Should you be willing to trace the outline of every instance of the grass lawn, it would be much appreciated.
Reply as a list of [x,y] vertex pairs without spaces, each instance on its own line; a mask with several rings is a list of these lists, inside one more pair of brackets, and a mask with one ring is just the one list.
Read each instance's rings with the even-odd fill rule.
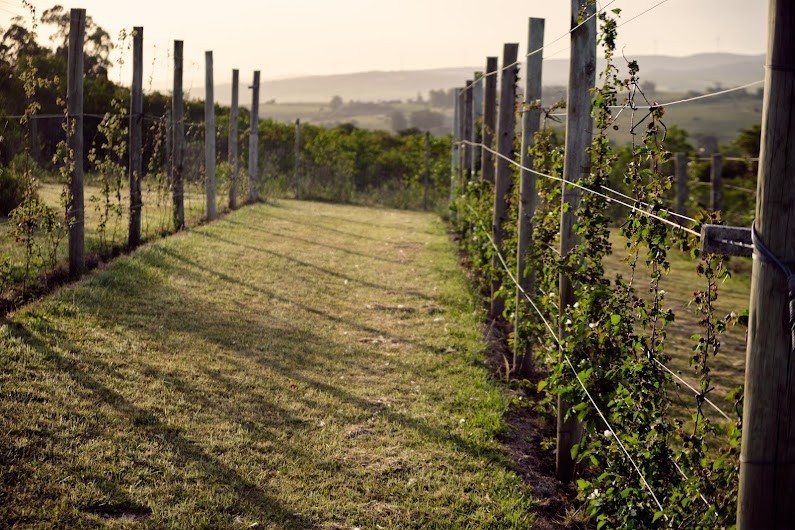
[[220,220],[151,244],[45,299],[8,316],[0,332],[0,527],[161,528],[532,528],[538,499],[518,475],[499,441],[511,397],[494,382],[483,361],[482,312],[473,299],[441,220],[430,214],[286,201],[241,209]]

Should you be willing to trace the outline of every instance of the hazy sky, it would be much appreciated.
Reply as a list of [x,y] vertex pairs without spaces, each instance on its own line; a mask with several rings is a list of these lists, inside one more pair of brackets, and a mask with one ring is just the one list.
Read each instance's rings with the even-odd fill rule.
[[[203,85],[204,50],[214,50],[216,84],[227,81],[233,68],[240,68],[243,82],[250,80],[252,70],[260,69],[265,79],[310,74],[328,74],[375,70],[394,70],[481,65],[487,55],[500,55],[503,42],[519,42],[526,52],[527,17],[546,18],[545,42],[551,42],[568,31],[570,2],[561,0],[404,0],[395,3],[376,0],[232,0],[217,2],[174,0],[139,0],[132,2],[105,0],[83,0],[79,3],[62,3],[66,8],[81,7],[115,37],[121,29],[144,26],[145,54],[145,84],[152,76],[155,87],[168,85],[170,77],[172,41],[178,39],[184,40],[186,87]],[[716,51],[752,54],[765,53],[768,0],[668,0],[635,20],[628,19],[658,4],[662,0],[599,0],[600,6],[619,7],[627,26],[619,28],[620,44],[626,55],[656,54],[681,55]],[[25,13],[21,0],[0,0],[0,26],[6,26],[14,13]],[[568,39],[564,38],[544,49],[545,57],[568,57]],[[115,81],[129,82],[130,72],[116,69],[110,75]],[[40,13],[56,2],[31,0]],[[118,63],[120,50],[115,50],[111,60]],[[129,64],[131,52],[125,50],[125,59]]]

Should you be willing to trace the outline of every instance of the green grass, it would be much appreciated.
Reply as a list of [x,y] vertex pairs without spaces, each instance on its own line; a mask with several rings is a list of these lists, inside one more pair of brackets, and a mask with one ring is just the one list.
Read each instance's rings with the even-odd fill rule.
[[[103,233],[100,232],[101,210],[105,200],[97,183],[89,181],[85,187],[85,204],[86,252],[108,255],[128,244],[128,229],[129,193],[127,188],[122,189],[121,215],[110,214]],[[147,240],[173,231],[171,192],[159,192],[155,189],[142,189],[142,239]],[[25,268],[25,249],[23,243],[14,241],[12,227],[8,218],[2,217],[0,221],[0,256],[8,257],[12,266],[14,279],[21,283]],[[206,201],[203,188],[198,184],[190,183],[185,186],[184,198],[186,226],[192,226],[205,217]],[[41,256],[34,256],[29,281],[46,272],[51,272],[54,266],[50,255],[53,241],[39,233],[34,239],[40,247]],[[60,202],[63,184],[47,180],[40,183],[37,195],[61,216],[63,209]],[[65,231],[55,254],[56,264],[65,262],[68,257],[68,236]],[[227,190],[218,190],[218,212],[223,212],[227,207]],[[115,194],[111,194],[111,204],[117,205]]]
[[257,523],[259,528],[531,528],[536,498],[518,475],[498,440],[510,398],[493,380],[483,362],[482,311],[476,306],[441,219],[429,214],[285,201],[241,209],[216,222],[155,242],[43,300],[10,315],[0,330],[0,516],[5,527],[116,528],[247,528]]

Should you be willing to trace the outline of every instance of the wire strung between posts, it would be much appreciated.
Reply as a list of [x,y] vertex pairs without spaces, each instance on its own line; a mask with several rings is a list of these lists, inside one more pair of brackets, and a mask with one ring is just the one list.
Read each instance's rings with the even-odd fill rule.
[[[636,206],[607,195],[573,181],[569,181],[563,178],[539,172],[531,168],[525,167],[511,158],[507,157],[488,147],[481,143],[476,143],[465,140],[462,140],[457,143],[463,143],[475,147],[481,147],[498,157],[505,160],[519,168],[530,172],[538,176],[558,181],[567,184],[603,198],[610,202],[614,202],[634,211],[655,219],[699,238],[702,237],[700,233],[690,228],[640,208]],[[673,214],[673,212],[668,212],[666,209],[664,213]]]
[[[745,89],[759,84],[763,84],[765,80],[759,80],[748,84],[727,89],[712,93],[705,94],[685,99],[678,100],[670,102],[657,104],[635,106],[634,109],[656,109],[660,107],[664,107],[686,103],[702,99],[710,98],[728,93]],[[731,160],[744,161],[749,160],[758,162],[759,158],[750,158],[732,157],[725,160]],[[549,116],[556,117],[563,117],[568,116],[566,112],[550,113]],[[622,105],[617,105],[609,106],[610,109],[622,109],[626,108],[626,104]],[[711,158],[700,158],[700,160],[711,160]]]
[[[595,17],[616,1],[617,0],[610,0],[606,5],[596,12],[588,17],[565,33],[547,44],[528,53],[524,57],[526,58],[540,52],[550,46],[563,39]],[[481,75],[477,80],[485,78],[507,69],[521,64],[521,60],[517,60],[497,70],[490,72]],[[474,85],[474,83],[468,87],[463,87],[458,90],[458,94],[462,94]]]
[[[635,461],[629,453],[611,425],[602,412],[581,379],[569,357],[563,350],[561,343],[550,324],[525,290],[518,282],[516,278],[508,266],[499,249],[490,234],[484,228],[481,223],[481,228],[491,244],[500,262],[513,283],[538,314],[542,321],[549,331],[554,340],[557,345],[559,351],[570,368],[594,408],[616,441],[620,448],[632,465],[657,506],[667,521],[668,517],[665,514],[662,506],[656,495]],[[468,204],[470,210],[475,214],[478,213]]]
[[702,395],[702,399],[710,405],[721,415],[727,420],[731,422],[731,418],[713,402],[705,396],[694,387],[664,364],[655,358],[652,358],[658,365],[670,374],[678,381],[692,391],[697,397]]
[[629,23],[642,16],[655,9],[661,5],[667,2],[669,0],[661,0],[661,1],[631,18],[621,22],[621,24],[619,24],[615,27],[617,28],[621,27]]
[[[669,106],[692,102],[698,100],[717,96],[737,91],[746,89],[759,84],[764,84],[764,78],[747,84],[711,93],[665,103],[643,106],[637,106],[636,109],[649,109]],[[620,108],[618,107],[610,107],[613,108]]]

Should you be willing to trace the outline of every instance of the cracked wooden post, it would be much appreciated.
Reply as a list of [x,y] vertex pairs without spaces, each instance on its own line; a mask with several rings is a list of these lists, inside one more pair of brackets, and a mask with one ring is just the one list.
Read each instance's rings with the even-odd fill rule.
[[677,199],[677,212],[681,215],[687,215],[687,201],[689,193],[688,188],[688,158],[686,153],[681,152],[677,152],[675,156],[676,187]]
[[135,27],[133,39],[133,77],[131,89],[131,106],[129,122],[129,171],[130,198],[129,215],[128,246],[133,249],[141,243],[141,223],[142,205],[141,182],[143,170],[142,134],[143,124],[143,95],[142,91],[143,79],[143,27]]
[[84,60],[84,49],[86,18],[86,9],[71,9],[68,54],[67,91],[67,132],[69,147],[73,156],[73,165],[70,177],[70,193],[67,209],[67,215],[69,222],[68,246],[69,252],[69,271],[72,276],[80,275],[85,270],[85,221],[84,198],[84,181],[83,96]]
[[[463,139],[468,142],[472,142],[473,120],[473,81],[466,81],[466,87],[464,93],[464,105],[463,109],[464,115]],[[463,176],[464,184],[472,179],[472,153],[474,146],[469,143],[465,143],[463,154]]]
[[722,188],[722,155],[718,154],[713,154],[711,158],[711,207],[712,211],[722,211],[722,205],[723,193]]
[[253,203],[258,200],[258,191],[259,177],[258,172],[259,150],[258,151],[259,143],[258,137],[260,82],[260,71],[255,71],[252,86],[252,104],[250,116],[249,145],[249,152],[248,161],[249,175],[248,180],[249,184],[248,195],[248,202]]
[[[790,297],[786,277],[774,264],[762,259],[753,259],[746,360],[742,442],[741,447],[737,520],[737,530],[795,528],[795,398],[795,369],[789,309]],[[795,269],[795,181],[792,170],[795,165],[795,109],[795,31],[795,4],[787,0],[769,0],[769,34],[764,94],[760,156],[758,170],[755,227],[761,240],[777,258]]]
[[495,159],[493,153],[488,149],[493,149],[494,138],[496,127],[497,95],[497,79],[498,57],[487,57],[486,71],[484,75],[483,113],[482,140],[483,145],[481,157],[482,170],[481,171],[481,178],[486,181],[494,183],[495,178],[494,174],[495,168]]
[[232,84],[232,90],[230,116],[228,150],[228,162],[230,167],[231,177],[229,196],[229,206],[232,210],[237,208],[238,203],[239,157],[239,146],[238,142],[239,132],[238,124],[239,104],[239,69],[233,69]]
[[172,169],[171,173],[173,198],[173,214],[174,228],[178,231],[184,228],[185,224],[184,211],[184,184],[183,180],[184,160],[184,146],[185,142],[184,123],[183,78],[183,41],[176,40],[174,44],[174,71],[172,101],[172,131],[173,135],[172,148]]
[[[503,253],[503,241],[506,235],[504,224],[507,219],[508,207],[508,198],[511,193],[513,183],[510,162],[514,157],[513,146],[516,122],[515,118],[516,86],[518,66],[517,61],[518,43],[505,43],[503,53],[503,60],[501,74],[501,87],[497,139],[497,153],[495,165],[494,205],[492,230],[494,242],[499,252]],[[496,276],[492,279],[491,294],[491,318],[499,318],[504,311],[505,297],[497,294],[501,286]],[[503,267],[496,254],[493,259],[493,268],[502,271]]]
[[214,103],[213,68],[213,56],[212,51],[205,51],[205,58],[206,72],[205,83],[206,87],[205,106],[205,180],[206,203],[207,219],[211,221],[217,219],[216,194],[216,133]]
[[[590,155],[587,150],[592,141],[593,121],[591,114],[591,91],[595,82],[596,60],[596,20],[594,3],[581,0],[571,0],[571,52],[567,104],[567,133],[565,143],[564,180],[576,183],[590,172]],[[570,404],[559,397],[558,402],[556,467],[558,478],[566,483],[574,478],[575,463],[571,453],[573,446],[581,440],[582,426],[575,416],[569,416]],[[578,188],[563,184],[562,202],[564,206],[561,216],[560,243],[561,256],[568,256],[580,242],[573,229],[577,221],[575,214],[580,202],[581,192]],[[571,280],[565,274],[561,274],[559,280],[561,325],[559,331],[561,341],[566,334],[563,323],[566,309],[575,303],[574,290]],[[588,20],[580,26],[578,21],[580,15]]]
[[532,220],[538,203],[537,176],[532,170],[533,160],[528,151],[534,145],[534,137],[540,126],[541,111],[540,106],[542,91],[542,51],[544,36],[544,19],[529,18],[527,69],[525,75],[525,92],[524,101],[525,107],[522,118],[522,132],[520,194],[518,219],[517,278],[517,308],[514,325],[515,336],[513,371],[520,376],[528,376],[533,370],[533,357],[531,345],[525,340],[521,332],[523,311],[530,309],[522,290],[530,296],[534,295],[535,280],[534,271],[527,269],[527,257],[532,241],[533,231]]

